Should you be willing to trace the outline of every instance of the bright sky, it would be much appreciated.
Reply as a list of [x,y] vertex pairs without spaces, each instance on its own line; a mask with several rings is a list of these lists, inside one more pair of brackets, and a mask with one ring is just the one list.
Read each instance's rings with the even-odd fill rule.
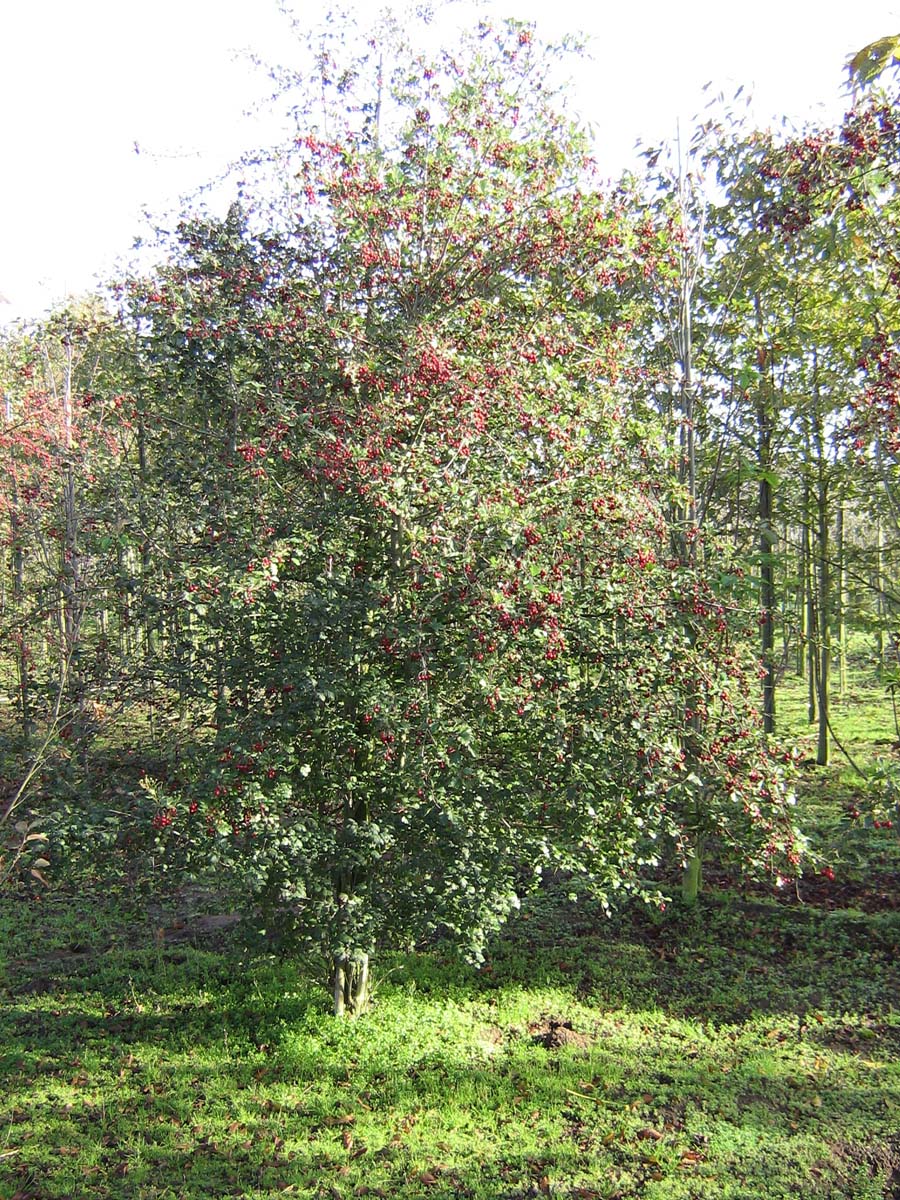
[[[108,275],[142,229],[142,211],[164,212],[245,149],[265,141],[261,124],[244,117],[245,110],[266,93],[266,78],[239,53],[249,49],[268,62],[298,62],[289,27],[269,0],[6,0],[0,23],[0,148],[4,170],[0,190],[0,292],[8,302],[0,307],[0,322],[38,314],[67,294],[89,290],[97,273]],[[492,15],[535,19],[547,37],[578,30],[590,36],[593,59],[577,76],[576,107],[594,128],[600,165],[612,177],[632,162],[635,139],[651,144],[673,136],[679,115],[683,124],[703,106],[705,82],[731,96],[740,84],[753,91],[758,119],[838,117],[847,103],[840,95],[846,56],[882,35],[900,33],[900,5],[882,0],[740,0],[485,0]],[[317,25],[330,6],[326,0],[295,0],[292,9],[304,24]],[[383,5],[372,0],[356,0],[359,13],[372,16]],[[447,19],[471,20],[472,6],[462,2]]]

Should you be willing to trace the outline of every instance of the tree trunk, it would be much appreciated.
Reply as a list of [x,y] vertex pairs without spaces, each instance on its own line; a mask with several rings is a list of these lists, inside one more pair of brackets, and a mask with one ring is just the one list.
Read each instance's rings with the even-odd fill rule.
[[809,533],[806,518],[807,505],[804,501],[804,510],[800,533],[800,549],[798,569],[798,599],[800,636],[797,651],[797,673],[801,679],[807,679],[807,666],[808,644],[811,633],[809,622],[808,587],[809,571]]
[[774,654],[774,610],[776,598],[773,554],[774,540],[772,530],[772,486],[767,467],[761,464],[769,462],[771,433],[769,427],[761,425],[759,451],[761,470],[758,507],[759,529],[761,626],[760,635],[760,652],[763,669],[765,673],[763,680],[763,704],[764,732],[771,735],[774,731],[775,717],[775,694],[776,684]]
[[[10,527],[13,549],[12,601],[19,627],[16,655],[19,703],[23,741],[27,748],[34,731],[32,713],[31,690],[30,657],[25,616],[24,531],[20,514],[18,490],[14,479],[12,484],[10,518]],[[8,425],[12,422],[12,401],[7,397],[5,401],[5,417]]]
[[63,343],[65,360],[62,396],[65,458],[63,469],[63,540],[61,569],[62,641],[59,678],[61,689],[65,688],[71,704],[73,737],[77,744],[81,741],[84,730],[85,703],[84,684],[79,657],[84,596],[83,566],[79,545],[79,528],[74,450],[74,407],[73,384],[74,358],[71,338],[67,334]]
[[846,695],[847,685],[847,606],[848,608],[845,533],[845,506],[842,498],[838,505],[836,517],[836,561],[838,576],[838,586],[836,595],[837,609],[839,679],[839,694],[842,699]]
[[140,530],[140,577],[141,615],[144,637],[142,648],[145,655],[150,661],[150,670],[157,650],[157,630],[154,622],[159,617],[151,617],[149,599],[153,577],[150,558],[150,536],[147,504],[148,474],[146,430],[143,418],[139,417],[137,425],[137,438],[139,481],[138,513]]
[[774,656],[774,614],[776,599],[774,557],[772,466],[773,407],[772,354],[763,340],[763,317],[760,301],[757,295],[755,305],[758,340],[757,356],[759,371],[759,385],[756,395],[756,419],[758,483],[758,547],[760,559],[760,655],[763,673],[763,718],[765,735],[774,733],[776,678]]
[[702,887],[702,876],[703,844],[699,840],[688,858],[682,877],[682,899],[686,906],[693,906],[696,902]]
[[828,482],[824,453],[824,441],[821,416],[818,410],[815,415],[815,431],[817,462],[817,482],[816,501],[817,523],[817,575],[816,602],[818,622],[818,664],[817,687],[818,715],[817,764],[821,766],[829,765],[829,699],[831,656],[831,574],[829,557]]
[[333,963],[333,976],[334,1016],[356,1017],[367,1010],[370,999],[369,954],[364,954],[354,958],[342,957],[336,958]]
[[885,629],[886,607],[884,588],[884,533],[882,521],[878,518],[877,523],[876,546],[876,603],[878,672],[879,680],[883,680],[886,667]]
[[817,717],[817,686],[818,664],[816,649],[818,643],[817,632],[815,574],[812,545],[812,492],[810,479],[811,463],[811,441],[808,421],[804,419],[804,444],[805,458],[803,472],[804,567],[804,586],[806,602],[806,638],[808,724],[815,724]]
[[217,639],[214,644],[216,679],[215,708],[215,723],[217,728],[221,729],[226,725],[228,717],[228,708],[225,672],[224,647],[221,639]]

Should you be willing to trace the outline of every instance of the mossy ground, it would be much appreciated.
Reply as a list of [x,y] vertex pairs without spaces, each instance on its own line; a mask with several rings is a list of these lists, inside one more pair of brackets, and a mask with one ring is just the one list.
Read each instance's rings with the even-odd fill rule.
[[[36,901],[8,896],[0,909],[0,1198],[101,1197],[128,1200],[298,1196],[468,1197],[497,1200],[546,1195],[657,1200],[772,1200],[794,1196],[878,1200],[900,1194],[900,861],[895,831],[861,827],[847,816],[862,786],[837,760],[831,769],[805,773],[800,804],[818,851],[833,865],[835,880],[810,874],[796,890],[742,885],[719,876],[694,911],[673,904],[664,914],[628,905],[610,918],[590,902],[574,902],[551,889],[536,896],[503,932],[481,970],[461,966],[438,952],[381,961],[372,1012],[352,1023],[331,1018],[319,963],[246,958],[237,929],[201,914],[215,898],[198,893],[57,884]],[[892,734],[889,701],[872,686],[862,690],[842,726],[852,751],[870,757],[873,743]],[[782,700],[791,736],[804,738],[800,689]]]

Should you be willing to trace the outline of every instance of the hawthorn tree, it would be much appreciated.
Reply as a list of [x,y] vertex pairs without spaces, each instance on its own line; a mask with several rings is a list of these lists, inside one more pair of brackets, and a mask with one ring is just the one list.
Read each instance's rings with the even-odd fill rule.
[[[294,187],[288,212],[233,210],[228,223],[181,237],[174,264],[146,287],[133,286],[145,359],[182,382],[201,373],[211,381],[204,404],[228,407],[227,432],[215,418],[209,431],[217,449],[187,486],[202,499],[203,523],[178,565],[194,622],[216,632],[218,700],[214,751],[178,790],[147,783],[159,806],[154,823],[171,839],[242,874],[249,906],[328,956],[336,1012],[358,1013],[367,1005],[369,956],[378,945],[411,943],[440,932],[473,956],[548,865],[564,868],[605,899],[625,888],[660,897],[643,873],[671,844],[684,856],[699,820],[766,864],[795,849],[782,782],[747,699],[747,659],[729,573],[671,555],[671,488],[662,441],[648,414],[632,407],[624,349],[632,325],[632,273],[652,268],[653,246],[643,246],[618,198],[603,196],[592,180],[583,133],[560,115],[548,78],[548,60],[528,26],[510,21],[495,31],[484,25],[454,53],[413,58],[385,80],[379,67],[356,124],[303,133],[278,163]],[[361,88],[366,66],[342,73],[327,54],[320,59],[323,91]],[[704,717],[687,759],[683,732]]]

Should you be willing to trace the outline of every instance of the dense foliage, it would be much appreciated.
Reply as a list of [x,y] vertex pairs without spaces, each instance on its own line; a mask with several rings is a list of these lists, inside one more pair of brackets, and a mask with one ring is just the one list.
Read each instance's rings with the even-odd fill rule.
[[[161,245],[159,265],[119,284],[114,313],[89,305],[4,344],[1,453],[11,466],[0,502],[11,558],[3,610],[25,751],[66,800],[55,809],[58,844],[90,853],[91,838],[164,845],[167,860],[238,881],[245,907],[267,930],[316,947],[331,961],[339,1012],[364,1006],[370,952],[440,934],[477,958],[487,936],[550,867],[602,898],[630,889],[662,902],[660,865],[688,866],[687,899],[695,897],[704,847],[787,878],[801,856],[775,728],[776,632],[809,675],[826,760],[831,638],[845,651],[848,613],[879,636],[884,661],[892,611],[885,530],[896,529],[896,362],[888,327],[895,304],[893,107],[882,97],[853,111],[843,129],[785,142],[755,131],[708,127],[689,150],[690,171],[668,175],[655,158],[647,179],[604,190],[593,175],[586,138],[551,85],[554,54],[514,21],[431,58],[395,47],[396,70],[383,67],[395,29],[355,57],[322,44],[315,99],[296,111],[298,137],[251,165],[225,218],[193,211]],[[128,809],[91,791],[92,747],[114,709],[148,714],[151,738],[180,727],[185,745],[148,777]],[[715,205],[701,183],[704,170],[718,179]],[[10,813],[31,801],[17,790]]]

